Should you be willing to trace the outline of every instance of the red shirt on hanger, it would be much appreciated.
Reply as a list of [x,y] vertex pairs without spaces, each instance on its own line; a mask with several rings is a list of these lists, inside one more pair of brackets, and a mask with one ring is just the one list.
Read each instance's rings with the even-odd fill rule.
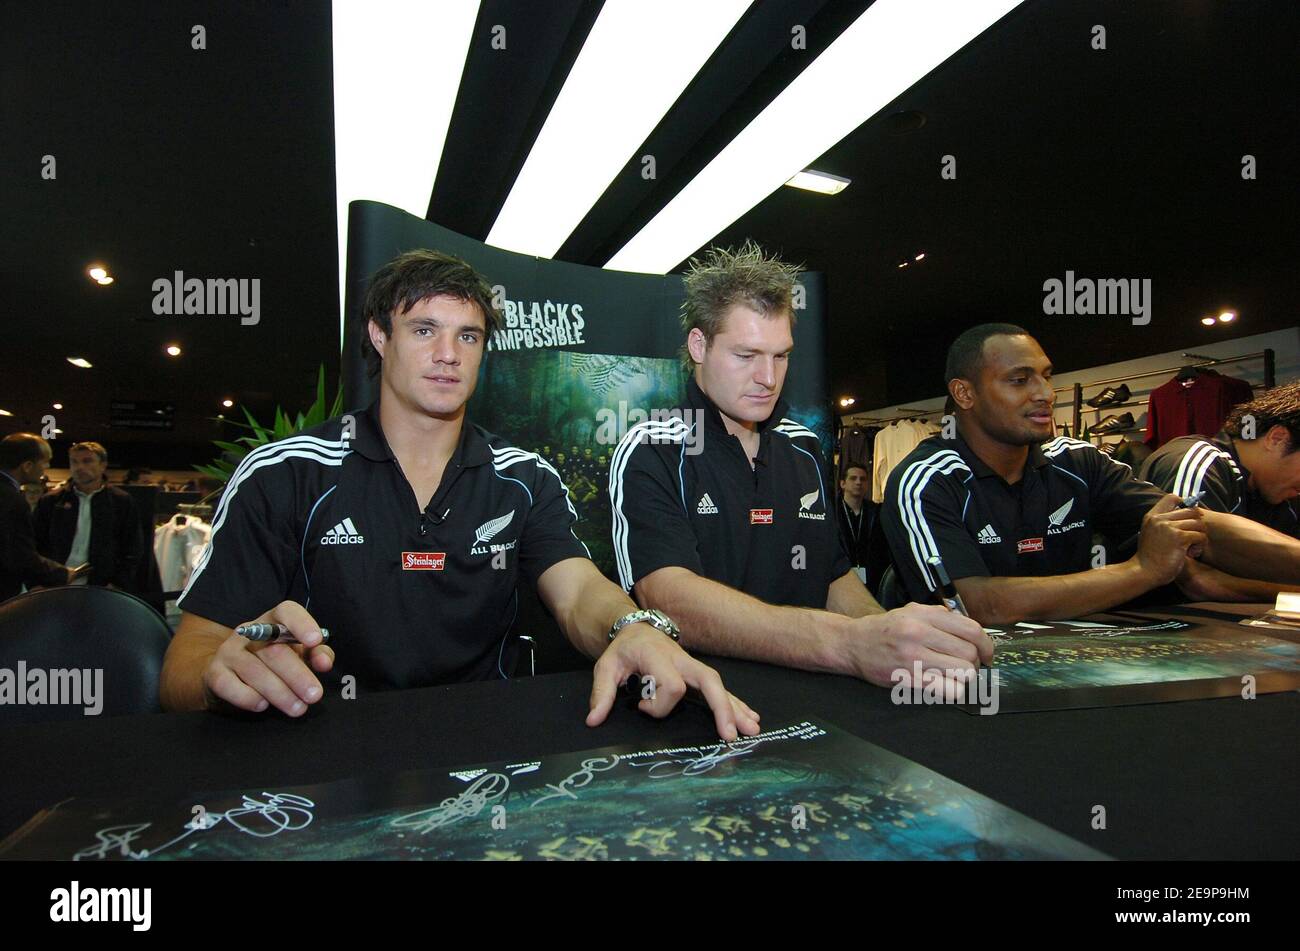
[[1145,442],[1155,450],[1173,438],[1192,435],[1209,436],[1218,433],[1232,408],[1253,398],[1253,390],[1247,381],[1222,375],[1210,369],[1203,369],[1189,380],[1172,379],[1151,392],[1147,422],[1148,433]]

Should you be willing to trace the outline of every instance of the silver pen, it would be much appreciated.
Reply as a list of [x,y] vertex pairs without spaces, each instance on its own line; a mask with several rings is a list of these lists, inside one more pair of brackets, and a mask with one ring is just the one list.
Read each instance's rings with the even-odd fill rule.
[[[236,627],[235,633],[252,641],[267,643],[300,643],[285,625],[274,623],[252,623]],[[320,631],[322,635],[322,643],[328,643],[330,635],[328,629],[321,627]]]

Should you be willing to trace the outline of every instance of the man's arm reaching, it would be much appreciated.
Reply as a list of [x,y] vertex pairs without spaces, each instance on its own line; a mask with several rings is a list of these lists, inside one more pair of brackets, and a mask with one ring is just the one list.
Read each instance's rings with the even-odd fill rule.
[[926,668],[967,669],[992,659],[992,643],[975,622],[940,607],[911,604],[898,610],[859,617],[807,608],[772,605],[682,568],[670,567],[657,570],[636,583],[634,591],[640,604],[662,610],[680,624],[684,646],[700,652],[744,658],[806,670],[847,674],[884,686],[892,684],[895,670],[910,670],[917,659]]
[[1204,511],[1204,520],[1209,541],[1203,559],[1231,576],[1292,585],[1300,580],[1300,541],[1253,520],[1229,513]]
[[741,732],[752,736],[760,731],[758,714],[742,701],[727,692],[717,671],[691,657],[665,633],[645,623],[627,625],[612,642],[607,636],[615,621],[638,609],[625,592],[607,580],[588,558],[569,558],[552,565],[538,579],[538,594],[572,644],[586,655],[596,659],[587,725],[596,726],[605,720],[617,696],[619,686],[633,673],[654,679],[651,695],[638,701],[641,712],[664,718],[691,687],[698,690],[712,709],[720,738],[734,741]]
[[1043,577],[967,577],[953,582],[972,617],[989,626],[1025,621],[1076,618],[1122,604],[1154,588],[1173,581],[1183,569],[1188,551],[1199,551],[1206,541],[1199,509],[1176,509],[1178,496],[1166,495],[1144,517],[1137,554],[1125,562],[1066,575]]

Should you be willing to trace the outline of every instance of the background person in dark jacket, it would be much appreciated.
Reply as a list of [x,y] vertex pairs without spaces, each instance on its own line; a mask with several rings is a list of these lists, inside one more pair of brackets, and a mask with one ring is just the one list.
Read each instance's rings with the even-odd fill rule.
[[65,584],[71,580],[73,573],[62,564],[42,556],[36,547],[30,507],[19,487],[24,483],[38,481],[48,468],[52,455],[50,445],[39,436],[28,433],[14,433],[0,440],[0,602],[19,594],[23,585],[33,587]]
[[134,502],[128,494],[106,483],[107,451],[100,443],[82,442],[73,445],[69,451],[70,478],[68,483],[39,501],[34,518],[37,544],[42,554],[70,566],[91,564],[88,583],[134,591],[138,565],[143,553],[143,540]]

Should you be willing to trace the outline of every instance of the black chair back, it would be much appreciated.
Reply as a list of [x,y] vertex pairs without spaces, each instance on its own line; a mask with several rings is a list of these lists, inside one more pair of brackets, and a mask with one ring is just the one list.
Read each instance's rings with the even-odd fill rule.
[[890,610],[903,606],[908,603],[910,599],[892,562],[885,570],[881,578],[877,599],[883,608]]
[[[98,706],[103,717],[159,711],[159,679],[171,632],[161,615],[142,600],[125,592],[90,586],[67,586],[24,593],[0,604],[0,666],[24,699],[38,701],[18,703],[15,696],[0,704],[0,724],[76,719],[86,715],[86,708]],[[34,692],[43,679],[43,700]]]

